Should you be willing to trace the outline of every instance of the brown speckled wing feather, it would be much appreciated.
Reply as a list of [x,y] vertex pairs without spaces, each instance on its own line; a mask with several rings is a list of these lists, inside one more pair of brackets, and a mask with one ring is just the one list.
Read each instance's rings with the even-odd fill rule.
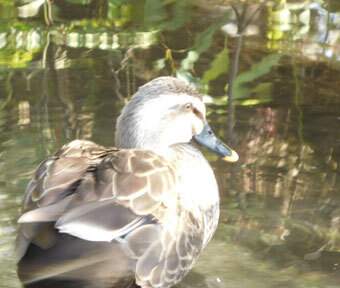
[[56,154],[42,163],[37,169],[25,192],[24,207],[24,212],[34,209],[38,207],[47,206],[55,203],[76,192],[76,190],[83,179],[85,173],[98,165],[104,157],[111,153],[113,153],[118,150],[114,148],[106,148],[89,141],[80,140],[76,140],[63,146]]
[[[101,162],[104,157],[118,150],[115,148],[106,148],[89,141],[80,140],[76,140],[64,146],[50,158],[41,163],[37,169],[26,189],[23,206],[23,210],[24,214],[19,218],[20,226],[16,246],[17,261],[19,261],[25,253],[28,246],[31,242],[41,246],[41,238],[47,238],[42,236],[52,222],[57,220],[63,213],[80,188],[84,186],[84,176]],[[52,245],[53,241],[51,239],[50,243],[46,243],[46,246]],[[49,238],[54,238],[50,234]]]

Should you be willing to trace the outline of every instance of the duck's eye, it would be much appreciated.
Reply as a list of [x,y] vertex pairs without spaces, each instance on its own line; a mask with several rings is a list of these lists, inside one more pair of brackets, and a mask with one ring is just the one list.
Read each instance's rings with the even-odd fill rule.
[[193,105],[190,101],[188,104],[187,102],[184,106],[187,111],[193,110]]

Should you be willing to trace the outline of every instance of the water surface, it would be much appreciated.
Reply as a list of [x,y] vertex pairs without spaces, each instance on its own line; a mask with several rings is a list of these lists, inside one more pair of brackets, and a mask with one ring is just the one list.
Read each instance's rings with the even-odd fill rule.
[[[178,287],[299,287],[340,287],[340,10],[339,1],[270,1],[260,11],[255,1],[248,1],[247,20],[254,16],[244,32],[242,43],[235,34],[238,22],[229,1],[123,1],[105,0],[101,1],[79,0],[47,1],[12,1],[0,0],[0,272],[0,287],[19,287],[13,255],[13,248],[24,190],[36,166],[66,143],[77,138],[91,140],[103,145],[113,145],[115,120],[124,104],[140,85],[160,75],[173,75],[191,82],[205,94],[211,126],[221,138],[230,143],[240,155],[239,163],[231,165],[226,164],[207,151],[203,151],[212,163],[220,187],[221,203],[221,218],[217,233],[200,258],[195,268]],[[230,87],[230,79],[234,79],[233,106],[228,108],[228,94]],[[242,12],[243,4],[234,7]]]

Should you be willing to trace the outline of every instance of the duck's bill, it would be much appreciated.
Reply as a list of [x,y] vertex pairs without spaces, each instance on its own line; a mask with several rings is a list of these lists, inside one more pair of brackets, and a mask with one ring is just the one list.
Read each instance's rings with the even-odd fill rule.
[[201,133],[199,134],[194,136],[193,139],[199,144],[207,148],[218,155],[224,160],[230,162],[234,162],[238,161],[239,157],[237,153],[220,140],[218,139],[212,131],[208,123],[206,123]]

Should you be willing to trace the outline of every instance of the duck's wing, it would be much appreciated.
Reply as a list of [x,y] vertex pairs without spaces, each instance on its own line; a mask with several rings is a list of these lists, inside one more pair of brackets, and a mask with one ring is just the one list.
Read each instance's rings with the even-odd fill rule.
[[[92,228],[98,232],[99,226],[105,229],[111,227],[114,223],[106,223],[113,219],[125,218],[130,225],[139,220],[148,216],[148,221],[154,218],[162,222],[164,211],[171,205],[177,205],[178,189],[177,191],[178,178],[171,166],[164,158],[150,151],[139,149],[131,149],[119,150],[112,148],[105,148],[88,141],[80,141],[76,140],[65,146],[52,157],[41,164],[36,171],[34,176],[26,189],[24,203],[24,214],[19,218],[19,223],[48,222],[57,221],[56,227],[64,232],[75,225],[86,225],[82,221],[88,222],[88,230]],[[73,235],[87,240],[98,241],[109,241],[127,232],[122,231],[110,236],[101,234],[105,238],[92,239],[93,235]],[[123,210],[129,211],[124,215]]]
[[[29,192],[29,199],[27,207],[33,203],[40,208],[27,211],[19,220],[25,225],[33,225],[52,222],[58,230],[85,240],[94,241],[119,242],[124,248],[129,257],[136,259],[136,279],[138,284],[143,286],[154,285],[158,287],[167,287],[172,285],[180,279],[182,275],[186,273],[202,247],[202,234],[204,229],[190,212],[181,212],[179,194],[180,176],[166,159],[150,151],[138,149],[125,149],[117,151],[108,151],[90,160],[88,156],[83,160],[79,158],[79,164],[74,164],[73,176],[49,173],[47,168],[37,170],[34,185],[52,175],[63,177],[68,184],[54,190],[44,191],[46,185],[37,192]],[[29,191],[36,191],[28,186]],[[58,153],[58,161],[62,159]],[[43,166],[52,165],[47,162]],[[68,169],[64,169],[67,173],[71,173]],[[48,195],[54,191],[55,195]]]

